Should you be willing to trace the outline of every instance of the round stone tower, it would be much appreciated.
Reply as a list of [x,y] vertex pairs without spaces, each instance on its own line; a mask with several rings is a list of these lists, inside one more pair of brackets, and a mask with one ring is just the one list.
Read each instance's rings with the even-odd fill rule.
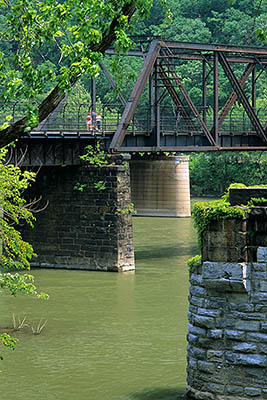
[[[192,267],[190,274],[188,351],[187,378],[187,399],[214,400],[232,400],[267,399],[267,219],[267,207],[261,206],[243,208],[245,215],[245,219],[222,219],[210,223],[203,239],[202,262]],[[244,197],[246,192],[241,195],[242,204],[246,204]],[[236,203],[232,198],[232,205]]]

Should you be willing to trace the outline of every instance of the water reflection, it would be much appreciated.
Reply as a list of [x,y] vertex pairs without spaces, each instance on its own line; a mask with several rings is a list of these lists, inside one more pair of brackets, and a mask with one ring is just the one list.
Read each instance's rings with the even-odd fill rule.
[[127,273],[123,274],[60,270],[33,270],[39,289],[50,293],[50,300],[46,302],[24,296],[14,298],[6,294],[1,297],[1,326],[11,326],[12,313],[21,317],[27,314],[27,322],[36,324],[41,317],[49,320],[42,334],[35,337],[28,328],[15,334],[21,341],[14,352],[3,351],[5,358],[1,365],[2,372],[0,389],[7,400],[89,400],[174,400],[184,392],[185,380],[188,277],[186,259],[197,252],[196,238],[191,219],[134,218],[134,231],[136,255],[136,273]]
[[[131,395],[127,399],[132,400],[180,400],[184,399],[184,397],[185,389],[179,390],[176,388],[159,388],[157,389],[143,389],[142,392],[137,392]],[[124,400],[124,396],[120,398]]]

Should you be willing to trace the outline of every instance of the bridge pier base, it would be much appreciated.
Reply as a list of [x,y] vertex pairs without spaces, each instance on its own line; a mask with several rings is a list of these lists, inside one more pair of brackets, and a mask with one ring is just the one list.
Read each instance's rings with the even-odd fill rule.
[[[202,254],[202,264],[191,266],[188,321],[187,374],[187,398],[198,400],[248,400],[253,397],[260,400],[267,399],[267,324],[266,320],[267,304],[267,207],[261,206],[246,208],[245,220],[236,218],[215,220],[210,223],[204,236]],[[237,192],[241,189],[230,189]]]
[[33,229],[24,227],[22,232],[24,239],[30,242],[38,255],[32,264],[33,267],[62,268],[109,271],[127,271],[135,269],[133,239],[132,217],[128,210],[131,200],[130,194],[129,171],[122,156],[118,156],[115,162],[111,165],[98,167],[89,165],[81,166],[49,167],[43,167],[39,172],[35,183],[27,194],[29,199],[38,198],[41,194],[43,203],[48,203],[47,207],[41,212],[36,215],[37,220]]
[[131,174],[131,184],[132,200],[137,211],[137,215],[144,216],[177,217],[188,217],[191,215],[190,204],[189,166],[189,157],[185,156],[176,156],[174,157],[167,157],[163,159],[147,160],[131,160],[130,164]]

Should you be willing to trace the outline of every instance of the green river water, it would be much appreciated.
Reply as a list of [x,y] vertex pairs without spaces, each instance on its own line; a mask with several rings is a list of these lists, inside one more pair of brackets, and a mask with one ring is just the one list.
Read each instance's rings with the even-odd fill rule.
[[171,400],[182,398],[186,383],[186,343],[188,280],[187,259],[197,253],[196,235],[191,218],[143,218],[135,217],[134,222],[134,233],[136,264],[136,272],[123,274],[67,270],[33,270],[38,288],[50,294],[48,302],[21,295],[15,298],[6,293],[1,296],[1,327],[12,327],[12,313],[21,318],[27,316],[26,323],[36,326],[41,317],[49,321],[40,335],[33,335],[30,329],[25,328],[13,334],[20,339],[15,351],[1,349],[4,359],[0,364],[0,387],[1,399],[10,400]]

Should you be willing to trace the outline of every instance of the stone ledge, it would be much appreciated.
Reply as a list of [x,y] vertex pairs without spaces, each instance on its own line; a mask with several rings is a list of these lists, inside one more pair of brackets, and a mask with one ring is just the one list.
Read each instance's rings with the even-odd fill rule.
[[39,262],[41,263],[32,263],[30,264],[31,268],[37,268],[58,269],[66,269],[73,270],[94,271],[101,271],[108,272],[106,271],[113,272],[123,272],[132,271],[136,270],[134,265],[117,267],[117,266],[112,267],[108,266],[106,267],[102,267],[83,265],[78,265],[72,264],[74,265],[63,264],[59,264],[45,263]]
[[203,284],[205,288],[210,289],[214,289],[220,291],[227,291],[246,292],[250,291],[251,287],[249,279],[251,274],[250,266],[245,263],[235,263],[213,262],[205,261],[202,266],[203,276]]

